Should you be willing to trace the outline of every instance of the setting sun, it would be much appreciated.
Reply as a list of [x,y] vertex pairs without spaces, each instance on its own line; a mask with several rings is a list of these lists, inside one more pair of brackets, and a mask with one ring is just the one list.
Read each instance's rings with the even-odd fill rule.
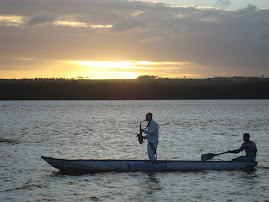
[[79,66],[82,68],[79,72],[75,72],[73,73],[74,77],[83,76],[81,77],[86,77],[94,79],[133,79],[137,78],[140,74],[137,70],[137,69],[141,69],[141,67],[135,66],[132,62],[126,61],[117,61],[119,62],[113,61],[65,61],[65,63],[69,63],[70,64]]
[[[79,70],[68,73],[70,74],[66,77],[72,77],[74,78],[79,77],[95,79],[134,79],[141,75],[150,75],[152,74],[160,76],[169,77],[182,77],[182,74],[178,73],[178,69],[175,73],[175,69],[182,68],[186,68],[191,65],[190,63],[176,62],[162,62],[140,61],[61,61],[62,63],[74,66]],[[165,75],[161,73],[162,68],[167,70],[167,74]],[[194,77],[196,75],[191,75]]]

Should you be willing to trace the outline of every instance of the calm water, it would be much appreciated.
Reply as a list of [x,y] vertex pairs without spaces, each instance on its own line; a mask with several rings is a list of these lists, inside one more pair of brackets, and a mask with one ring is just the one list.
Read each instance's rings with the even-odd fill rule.
[[[185,100],[183,101],[0,101],[0,201],[91,201],[100,201],[104,200],[115,201],[207,201],[269,201],[269,135],[269,100]],[[78,176],[62,175],[40,158],[41,155],[50,156],[57,158],[120,159],[147,159],[146,144],[140,145],[136,138],[140,121],[144,120],[145,114],[149,111],[153,113],[154,119],[159,123],[160,133],[158,151],[158,159],[167,160],[200,160],[201,154],[211,152],[216,153],[239,148],[242,143],[242,133],[249,132],[252,140],[256,142],[258,149],[257,160],[259,164],[255,171],[248,173],[241,171],[174,172],[149,174],[141,172],[125,173],[101,173]],[[226,154],[214,158],[214,160],[229,160],[241,154]]]

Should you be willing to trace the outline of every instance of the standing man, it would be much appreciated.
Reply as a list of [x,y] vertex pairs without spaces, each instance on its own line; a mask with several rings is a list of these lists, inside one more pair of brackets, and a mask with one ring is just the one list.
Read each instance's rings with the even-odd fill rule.
[[147,113],[146,116],[146,120],[148,123],[146,129],[141,129],[141,132],[143,132],[146,134],[148,134],[143,138],[148,140],[148,145],[147,147],[149,160],[157,160],[157,152],[158,138],[159,134],[158,130],[158,126],[157,122],[155,122],[152,118],[152,113]]
[[250,140],[250,135],[247,133],[246,132],[243,136],[244,143],[242,145],[239,149],[230,151],[229,149],[229,153],[238,153],[244,150],[245,150],[246,154],[246,156],[241,156],[232,160],[233,161],[255,161],[256,157],[257,150],[255,142],[251,141]]

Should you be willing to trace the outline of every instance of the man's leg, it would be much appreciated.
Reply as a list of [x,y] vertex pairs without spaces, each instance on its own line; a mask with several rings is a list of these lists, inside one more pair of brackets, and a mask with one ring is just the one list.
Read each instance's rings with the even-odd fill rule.
[[151,145],[150,144],[149,142],[148,145],[148,149],[147,147],[148,151],[148,154],[149,160],[157,160],[156,156],[157,157],[157,155],[155,155],[156,149],[157,149],[157,145],[154,145],[153,143],[153,145],[155,149],[155,152],[153,149]]
[[248,161],[248,158],[245,156],[242,156],[238,157],[234,159],[231,160],[233,161]]

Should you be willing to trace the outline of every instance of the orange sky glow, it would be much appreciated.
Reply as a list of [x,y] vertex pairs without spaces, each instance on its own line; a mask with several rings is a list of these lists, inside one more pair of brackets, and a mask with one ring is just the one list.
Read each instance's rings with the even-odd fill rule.
[[143,75],[151,75],[166,78],[200,78],[237,76],[256,77],[269,77],[269,25],[269,3],[265,1],[257,3],[249,0],[226,1],[216,0],[196,0],[197,5],[192,5],[191,1],[153,0],[146,1],[126,0],[93,0],[89,1],[79,0],[59,0],[55,1],[29,0],[22,1],[14,0],[11,7],[9,1],[0,1],[0,79],[43,78],[76,78],[81,77],[89,79],[134,79]]

